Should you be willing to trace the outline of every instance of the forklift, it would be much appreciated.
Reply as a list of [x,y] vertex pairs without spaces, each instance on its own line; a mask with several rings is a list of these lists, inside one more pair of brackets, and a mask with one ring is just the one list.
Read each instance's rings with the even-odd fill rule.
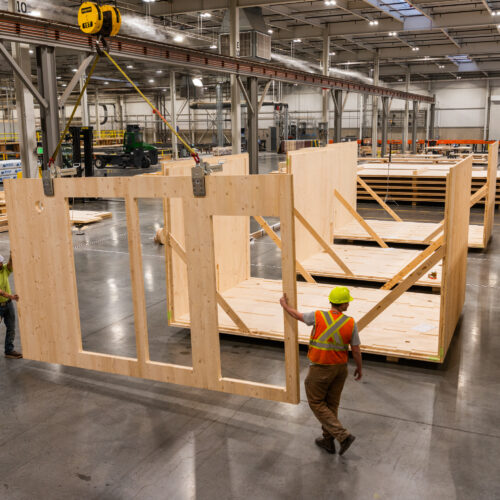
[[108,165],[119,168],[133,167],[136,168],[147,168],[158,163],[158,149],[147,143],[143,142],[142,134],[139,125],[128,125],[124,137],[122,151],[110,150],[105,150],[94,155],[95,160],[94,163],[96,168],[104,168]]

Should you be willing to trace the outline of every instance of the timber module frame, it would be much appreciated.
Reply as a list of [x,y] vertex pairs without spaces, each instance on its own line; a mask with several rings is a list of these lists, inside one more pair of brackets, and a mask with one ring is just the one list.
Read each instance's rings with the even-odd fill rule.
[[[211,52],[192,49],[165,44],[128,36],[116,36],[108,41],[111,55],[181,66],[222,73],[233,74],[315,86],[388,97],[417,102],[434,103],[434,97],[403,92],[394,89],[300,71],[264,63],[215,54]],[[8,41],[66,48],[86,52],[94,51],[95,38],[83,33],[75,26],[60,22],[52,22],[36,19],[31,16],[0,11],[0,41]]]
[[[468,221],[472,158],[468,158],[449,169],[444,229],[444,234],[423,251],[414,261],[380,289],[354,286],[350,287],[354,298],[349,313],[357,320],[359,329],[362,333],[362,351],[391,357],[415,359],[434,362],[443,362],[462,311],[465,295],[467,256],[467,233]],[[281,281],[251,277],[248,218],[236,218],[232,220],[214,221],[214,232],[219,302],[219,324],[221,332],[251,337],[283,341],[284,333],[281,323],[282,312],[279,303],[282,288]],[[188,267],[184,257],[185,224],[182,204],[167,199],[166,205],[165,236],[168,263],[169,325],[190,328],[192,324],[185,284],[187,279]],[[294,269],[309,282],[297,282],[298,306],[303,313],[328,306],[327,298],[332,286],[309,281],[300,262],[306,251],[319,252],[323,246],[310,235],[307,241],[294,198],[287,204],[291,217],[295,218]],[[408,291],[423,276],[443,260],[441,295]],[[248,161],[244,155],[227,156],[227,162],[224,166],[224,175],[238,175],[247,168]],[[192,160],[173,162],[172,168],[164,168],[167,176],[189,176]],[[268,234],[282,251],[286,251],[287,242],[286,233],[281,233],[281,238],[271,230]],[[299,343],[309,343],[310,327],[299,323]],[[333,208],[337,202],[331,192],[328,206]],[[284,173],[267,176],[294,178],[293,174]],[[251,215],[258,221],[266,223],[261,215],[255,212]],[[314,221],[319,228],[329,221],[326,216],[324,220]],[[328,184],[319,182],[316,189],[328,189]],[[325,197],[318,191],[319,204],[324,204]],[[306,220],[311,216],[302,208],[302,219]],[[350,189],[355,195],[355,185]],[[311,176],[310,183],[316,180]]]
[[[285,363],[286,383],[284,387],[222,377],[217,303],[221,303],[217,287],[213,218],[243,218],[258,212],[280,218],[284,245],[282,255],[283,292],[287,294],[291,304],[296,305],[296,289],[293,216],[289,205],[293,202],[293,185],[290,176],[210,176],[206,179],[207,193],[206,198],[194,198],[191,177],[144,176],[123,178],[54,179],[55,196],[45,198],[41,179],[5,180],[7,205],[11,214],[10,237],[17,291],[22,298],[18,305],[23,356],[28,359],[171,383],[296,404],[300,401],[297,321],[282,313],[285,342]],[[124,198],[126,207],[131,279],[136,335],[136,358],[83,351],[74,255],[69,212],[68,198],[92,198],[96,197]],[[149,355],[149,345],[139,220],[138,199],[174,199],[182,204],[185,222],[188,307],[194,320],[191,327],[192,367],[151,361]]]

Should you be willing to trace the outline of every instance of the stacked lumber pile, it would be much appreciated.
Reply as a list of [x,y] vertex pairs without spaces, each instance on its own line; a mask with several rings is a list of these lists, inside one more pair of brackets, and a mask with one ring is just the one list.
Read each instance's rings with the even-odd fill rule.
[[8,225],[7,212],[5,198],[5,194],[2,190],[2,192],[0,192],[0,232],[3,232],[8,231]]
[[[422,203],[444,203],[446,192],[446,176],[448,171],[444,166],[440,167],[429,166],[425,167],[392,164],[389,170],[381,165],[377,169],[375,165],[361,165],[358,174],[383,200],[387,195],[388,199],[400,202],[408,202],[413,204]],[[471,193],[477,192],[485,183],[487,175],[485,170],[472,172],[472,180]],[[358,184],[358,200],[372,200],[371,196]],[[496,206],[500,205],[500,176],[497,180],[496,195]],[[484,199],[478,203],[484,204]]]

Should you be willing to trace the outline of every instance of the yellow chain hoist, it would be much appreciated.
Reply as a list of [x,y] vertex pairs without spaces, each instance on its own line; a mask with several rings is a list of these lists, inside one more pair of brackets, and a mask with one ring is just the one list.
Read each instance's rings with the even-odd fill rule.
[[[80,104],[81,100],[99,60],[99,56],[105,56],[127,80],[151,108],[154,114],[160,118],[190,153],[196,164],[192,169],[193,192],[195,196],[205,196],[206,192],[205,185],[205,176],[213,172],[222,170],[222,163],[215,165],[210,165],[206,162],[201,161],[199,155],[181,136],[130,78],[109,53],[106,37],[114,37],[119,33],[121,26],[121,15],[116,5],[103,4],[98,0],[83,2],[79,8],[78,17],[78,23],[81,30],[86,34],[96,36],[96,54],[90,71],[64,131],[54,153],[49,159],[49,169],[54,163],[54,159],[58,154],[63,140],[75,115],[76,110]],[[49,186],[45,193],[53,192],[53,186]]]

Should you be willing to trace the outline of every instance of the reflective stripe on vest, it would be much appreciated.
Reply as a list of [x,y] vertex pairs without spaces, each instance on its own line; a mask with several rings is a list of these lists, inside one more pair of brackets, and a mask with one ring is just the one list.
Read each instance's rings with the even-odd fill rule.
[[323,311],[319,311],[328,327],[324,332],[322,332],[318,338],[310,340],[310,346],[320,350],[335,351],[348,351],[348,344],[345,344],[341,335],[340,330],[345,323],[351,318],[342,314],[334,323],[332,317],[329,312],[325,314]]

